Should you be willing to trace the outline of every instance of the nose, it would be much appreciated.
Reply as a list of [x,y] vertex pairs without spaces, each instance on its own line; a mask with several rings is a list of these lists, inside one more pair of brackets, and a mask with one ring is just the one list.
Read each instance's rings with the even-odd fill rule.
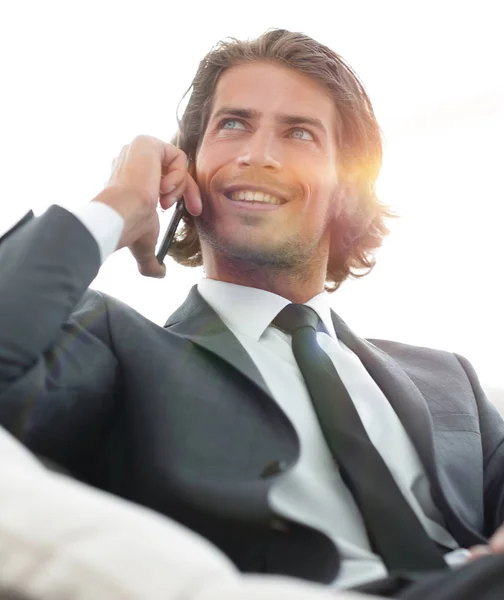
[[240,151],[237,160],[239,167],[249,167],[264,168],[273,171],[280,171],[282,167],[278,148],[276,146],[273,132],[257,130],[249,136]]

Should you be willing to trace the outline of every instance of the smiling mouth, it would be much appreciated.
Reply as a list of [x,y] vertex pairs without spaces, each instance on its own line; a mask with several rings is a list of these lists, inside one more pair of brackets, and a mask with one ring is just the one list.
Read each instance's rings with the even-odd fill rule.
[[235,190],[237,191],[225,192],[224,196],[231,201],[235,202],[253,204],[260,204],[277,206],[285,203],[284,200],[274,195],[258,191],[248,190]]

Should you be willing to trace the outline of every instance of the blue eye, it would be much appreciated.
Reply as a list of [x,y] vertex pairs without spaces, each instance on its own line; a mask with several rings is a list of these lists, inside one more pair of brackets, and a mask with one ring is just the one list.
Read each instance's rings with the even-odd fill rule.
[[[310,141],[314,139],[312,135],[308,130],[300,128],[295,128],[297,129],[292,130],[292,135],[295,139],[306,140]],[[303,134],[307,134],[309,136],[308,138],[304,137],[303,136],[302,138]],[[296,133],[300,133],[302,135],[295,135]]]
[[[220,122],[219,127],[222,129],[237,129],[236,124],[241,125],[239,126],[243,127],[243,123],[240,121],[236,119],[225,119]],[[234,124],[235,126],[232,125]]]

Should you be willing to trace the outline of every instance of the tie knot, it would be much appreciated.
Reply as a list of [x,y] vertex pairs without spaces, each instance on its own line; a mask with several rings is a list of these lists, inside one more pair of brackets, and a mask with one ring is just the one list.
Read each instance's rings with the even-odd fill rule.
[[321,324],[318,314],[310,307],[300,304],[289,304],[278,314],[271,323],[285,332],[292,335],[294,332],[303,327],[312,327],[316,332]]

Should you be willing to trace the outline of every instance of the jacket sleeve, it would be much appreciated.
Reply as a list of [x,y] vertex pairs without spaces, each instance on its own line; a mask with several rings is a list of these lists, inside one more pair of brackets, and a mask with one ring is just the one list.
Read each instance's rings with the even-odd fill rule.
[[27,223],[34,218],[34,214],[31,210],[23,217],[13,226],[2,234],[0,237],[0,244],[11,235],[16,231]]
[[484,483],[485,533],[489,538],[500,525],[504,524],[504,422],[498,411],[488,399],[483,389],[475,371],[469,361],[460,355],[455,355],[464,369],[472,386],[478,406],[481,436],[483,451]]
[[34,218],[31,213],[0,239],[0,423],[33,451],[68,467],[93,450],[101,436],[113,409],[118,368],[109,334],[105,299],[96,292],[87,289],[98,272],[100,265],[99,248],[94,238],[80,221],[65,209],[53,206],[42,217]]

